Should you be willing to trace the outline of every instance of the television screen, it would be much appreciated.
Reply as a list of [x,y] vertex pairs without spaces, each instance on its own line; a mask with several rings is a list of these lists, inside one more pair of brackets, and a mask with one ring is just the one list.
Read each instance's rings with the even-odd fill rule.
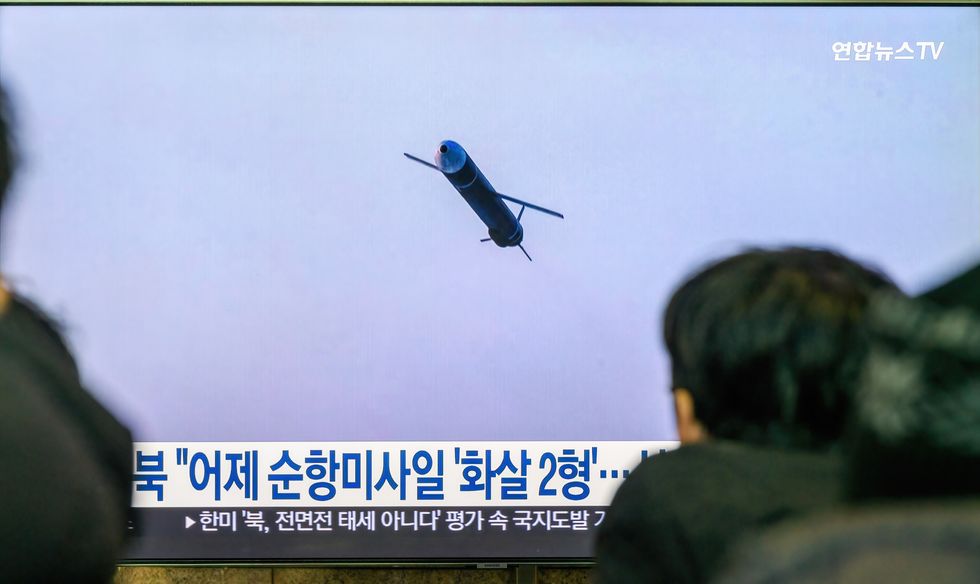
[[8,6],[0,9],[0,77],[14,104],[24,160],[3,225],[6,279],[61,321],[88,386],[135,430],[134,503],[139,510],[128,560],[494,561],[587,559],[605,508],[629,468],[675,445],[668,364],[659,338],[660,314],[672,289],[697,265],[748,246],[803,244],[831,247],[880,267],[910,292],[922,290],[980,251],[980,10],[944,7],[365,6]]

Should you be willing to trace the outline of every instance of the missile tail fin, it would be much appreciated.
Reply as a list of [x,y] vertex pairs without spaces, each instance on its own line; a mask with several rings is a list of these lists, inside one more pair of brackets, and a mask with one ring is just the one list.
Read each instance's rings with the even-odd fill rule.
[[527,253],[522,244],[518,244],[518,246],[527,258],[529,261],[533,261],[529,254]]
[[530,208],[543,213],[564,219],[564,215],[560,213],[537,205],[496,192],[496,195],[505,200],[521,205],[524,207]]

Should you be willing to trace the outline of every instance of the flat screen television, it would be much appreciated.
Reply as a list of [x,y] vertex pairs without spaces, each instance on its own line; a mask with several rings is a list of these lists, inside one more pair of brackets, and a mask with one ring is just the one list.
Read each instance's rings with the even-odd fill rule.
[[13,97],[24,161],[3,226],[4,268],[13,285],[51,311],[63,325],[89,388],[130,424],[136,436],[134,496],[139,513],[128,561],[321,561],[366,562],[587,561],[610,497],[633,465],[674,446],[668,365],[658,336],[660,313],[674,285],[699,264],[747,246],[826,245],[879,266],[910,292],[922,290],[980,252],[980,12],[977,8],[774,6],[283,6],[6,6],[0,9],[0,79]]

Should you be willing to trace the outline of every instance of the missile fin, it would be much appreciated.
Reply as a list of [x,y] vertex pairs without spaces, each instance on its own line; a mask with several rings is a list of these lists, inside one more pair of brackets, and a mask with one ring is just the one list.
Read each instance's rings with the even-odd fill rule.
[[528,208],[563,219],[564,219],[563,214],[551,210],[537,205],[496,192],[497,196],[505,200],[510,201]]
[[406,157],[421,164],[431,168],[441,173],[443,171],[436,166],[419,158],[414,156],[407,153],[403,153]]
[[519,244],[518,245],[518,246],[527,258],[529,261],[533,261],[532,259],[523,247],[523,245]]

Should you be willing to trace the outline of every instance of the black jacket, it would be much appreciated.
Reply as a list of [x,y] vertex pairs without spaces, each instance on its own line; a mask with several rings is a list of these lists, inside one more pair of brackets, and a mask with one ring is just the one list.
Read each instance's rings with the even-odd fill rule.
[[604,584],[657,583],[681,584],[709,582],[722,565],[731,546],[748,533],[809,511],[829,506],[840,499],[841,466],[837,456],[761,448],[731,442],[713,441],[687,446],[646,459],[627,479],[618,491],[597,536],[598,583]]
[[13,297],[0,319],[0,560],[5,580],[41,582],[110,582],[123,546],[130,503],[132,467],[132,440],[129,431],[81,386],[76,365],[55,328],[43,314],[26,301]]

